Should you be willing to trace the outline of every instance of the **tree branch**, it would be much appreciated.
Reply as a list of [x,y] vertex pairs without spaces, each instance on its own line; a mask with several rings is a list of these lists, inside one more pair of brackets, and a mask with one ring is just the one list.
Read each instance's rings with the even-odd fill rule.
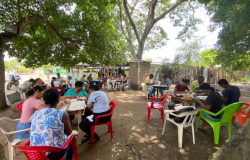
[[127,0],[123,0],[123,4],[125,9],[126,15],[127,15],[131,25],[133,29],[137,39],[137,40],[140,45],[140,41],[141,41],[136,27],[134,22],[129,12],[127,5]]
[[122,13],[121,6],[119,4],[120,16],[120,25],[123,35],[125,35],[125,34],[122,24]]
[[178,1],[166,11],[160,15],[160,16],[155,19],[154,23],[158,22],[159,20],[163,18],[169,13],[177,7],[182,3],[186,1],[189,1],[187,0],[180,0]]
[[134,59],[137,59],[137,56],[135,52],[134,45],[132,39],[132,35],[129,28],[127,20],[125,18],[125,23],[126,29],[128,33],[128,39],[127,40],[129,44],[131,53]]

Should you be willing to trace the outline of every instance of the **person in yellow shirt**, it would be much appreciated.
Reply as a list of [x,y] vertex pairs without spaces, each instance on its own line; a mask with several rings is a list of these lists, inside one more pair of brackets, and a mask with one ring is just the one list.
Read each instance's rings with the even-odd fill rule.
[[200,76],[199,75],[198,80],[193,81],[191,84],[190,89],[192,92],[193,93],[201,94],[204,92],[200,91],[198,90],[200,90],[199,85],[200,87],[200,84],[204,82],[204,76]]
[[152,80],[154,76],[153,74],[150,74],[149,77],[146,78],[145,81],[144,89],[148,89],[146,90],[149,91],[149,96],[148,94],[149,98],[153,96],[151,95],[156,91],[154,90],[156,89],[151,86],[158,83],[153,83]]

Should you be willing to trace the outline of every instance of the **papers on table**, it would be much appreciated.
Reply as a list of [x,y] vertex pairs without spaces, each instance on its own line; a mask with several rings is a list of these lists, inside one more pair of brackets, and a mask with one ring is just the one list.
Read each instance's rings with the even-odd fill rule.
[[69,103],[71,104],[66,104],[58,110],[62,111],[73,111],[84,110],[86,106],[85,101],[76,101],[74,102]]
[[206,100],[207,96],[197,96],[196,98],[203,100]]

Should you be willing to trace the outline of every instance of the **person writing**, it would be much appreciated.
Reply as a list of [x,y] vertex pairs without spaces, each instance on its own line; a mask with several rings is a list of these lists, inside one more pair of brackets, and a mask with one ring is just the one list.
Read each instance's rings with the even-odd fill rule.
[[174,92],[176,94],[185,94],[189,92],[190,91],[188,87],[187,87],[190,83],[191,82],[187,79],[182,79],[182,83],[178,83],[175,87]]
[[123,81],[122,79],[123,84],[120,84],[120,92],[122,92],[123,87],[127,85],[127,78],[125,73],[124,76]]
[[[207,83],[202,83],[199,87],[204,93],[208,94],[208,97],[207,97],[204,105],[200,99],[196,98],[193,98],[194,101],[198,102],[201,107],[200,109],[204,109],[209,111],[213,113],[217,113],[218,112],[222,109],[223,105],[223,103],[221,95],[217,92],[214,91],[214,88],[210,87],[211,86]],[[213,116],[205,112],[203,112],[204,117],[205,117],[213,121],[219,121],[221,118],[222,114],[217,116]],[[204,131],[210,128],[210,125],[205,121],[203,121],[203,125],[201,129],[200,127],[199,129]]]
[[75,82],[74,86],[76,87],[68,89],[64,96],[70,96],[68,95],[77,97],[80,96],[87,96],[87,94],[85,90],[83,88],[83,83],[82,81],[79,81]]
[[239,99],[241,95],[240,90],[237,86],[233,86],[228,83],[226,79],[220,79],[218,82],[219,85],[223,88],[224,88],[223,93],[222,91],[223,102],[225,106],[227,106],[233,103],[238,102],[239,102]]
[[151,86],[158,83],[153,83],[152,80],[154,76],[153,74],[150,74],[149,77],[148,76],[145,80],[145,84],[144,87],[149,93],[148,98],[149,96],[149,98],[153,96],[151,95],[155,92],[155,88]]
[[204,81],[204,76],[198,76],[198,80],[194,80],[191,84],[190,88],[191,92],[197,94],[195,93],[199,94],[202,94],[204,92],[201,92],[199,87],[201,83],[202,84]]
[[[26,91],[26,96],[30,97],[28,99],[24,101],[22,108],[22,112],[21,117],[15,129],[17,131],[26,129],[30,128],[31,124],[30,120],[29,120],[32,115],[33,115],[35,111],[41,109],[45,107],[43,100],[41,99],[43,95],[44,89],[43,87],[39,86],[35,86],[34,88],[27,92]],[[29,138],[30,135],[28,131],[26,132],[17,133],[15,134],[18,139],[24,139]]]
[[[43,98],[45,102],[45,108],[42,109],[35,112],[30,118],[31,124],[30,146],[46,146],[63,147],[63,145],[67,142],[68,138],[72,131],[71,125],[68,113],[65,111],[60,111],[56,109],[57,104],[60,102],[60,96],[57,90],[55,89],[50,89],[44,92]],[[62,158],[67,151],[66,160],[72,160],[73,156],[73,149],[69,148],[69,144],[65,149],[58,153],[45,153],[50,160],[54,160]]]
[[[162,78],[161,83],[160,85],[164,85],[171,86],[171,81],[167,76],[165,73],[163,76],[163,80]],[[159,91],[161,95],[162,97],[164,93],[162,92],[166,89],[160,88]]]
[[[91,86],[90,84],[90,90],[89,90],[91,94],[90,95],[86,109],[85,114],[82,121],[79,125],[80,129],[86,133],[87,134],[83,137],[90,138],[91,134],[91,130],[90,128],[94,123],[95,125],[95,117],[103,115],[108,114],[110,113],[109,102],[107,95],[102,91],[100,91],[100,86],[96,84],[92,84]],[[99,123],[105,123],[109,121],[111,117],[104,117],[99,120]],[[96,143],[100,138],[95,132],[94,137],[95,141],[93,142]],[[89,145],[91,145],[91,142],[89,142]]]

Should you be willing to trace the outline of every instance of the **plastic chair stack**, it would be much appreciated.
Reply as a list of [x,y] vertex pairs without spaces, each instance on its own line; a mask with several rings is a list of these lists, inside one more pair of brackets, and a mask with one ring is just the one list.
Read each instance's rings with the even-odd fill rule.
[[[68,146],[70,142],[70,145],[73,149],[74,156],[75,160],[78,160],[78,155],[77,151],[76,140],[75,135],[71,135],[71,136],[68,140],[64,145],[64,146],[60,148],[61,147],[45,146],[30,146],[30,140],[29,140],[22,145],[14,145],[12,146],[17,148],[22,152],[23,152],[28,159],[29,160],[49,160],[45,153],[45,152],[49,152],[53,153],[60,152]],[[64,158],[62,157],[60,160],[61,160]]]
[[12,147],[12,145],[15,145],[20,142],[26,141],[28,139],[21,140],[16,137],[15,134],[18,133],[29,131],[30,131],[30,129],[26,129],[17,131],[15,131],[16,126],[19,120],[20,119],[17,119],[13,120],[6,117],[4,117],[0,119],[0,129],[6,139],[8,143],[9,159],[9,160],[13,160],[15,156],[15,148]]
[[[113,113],[113,112],[117,104],[118,103],[114,100],[112,100],[109,105],[111,106],[110,110],[112,111],[108,114],[100,116],[97,116],[95,119],[95,124],[91,126],[91,147],[94,148],[94,139],[95,127],[99,125],[104,125],[104,124],[108,125],[108,131],[109,131],[111,136],[111,140],[113,140],[112,122],[112,118],[111,120]],[[110,120],[108,122],[104,123],[99,123],[99,119],[104,117],[110,117]]]
[[[198,112],[199,111],[184,112],[178,115],[174,114],[175,113],[170,113],[166,111],[165,112],[165,121],[163,126],[162,135],[164,135],[165,128],[166,122],[167,120],[171,122],[177,126],[178,130],[178,147],[181,148],[182,148],[183,134],[183,128],[186,127],[190,127],[191,125],[192,129],[193,143],[194,144],[195,144],[195,140],[194,127],[194,121],[195,117]],[[176,123],[173,118],[169,118],[169,114],[173,115],[177,117],[185,117],[182,123]],[[194,106],[193,108],[195,109]]]
[[249,108],[250,108],[250,106],[250,104],[244,103],[242,104],[247,106],[240,108],[240,110],[234,114],[232,121],[233,125],[235,122],[236,118],[238,119],[242,127],[246,122],[248,117],[249,119],[250,117],[250,109],[249,110],[248,113],[247,113],[243,111]]
[[[163,124],[164,122],[164,106],[166,101],[168,97],[168,96],[169,95],[165,94],[161,97],[151,97],[151,102],[149,102],[147,103],[148,115],[148,122],[149,124],[150,116],[151,108],[160,110],[161,112],[161,116]],[[161,102],[153,102],[154,99],[163,99],[163,101]]]
[[[219,143],[219,139],[220,129],[221,125],[225,124],[227,125],[229,138],[231,138],[231,124],[233,116],[238,110],[242,107],[243,103],[239,102],[228,105],[219,111],[220,112],[215,113],[202,109],[199,116],[196,127],[196,133],[198,128],[199,122],[199,121],[201,118],[207,122],[208,122],[212,129],[213,129],[214,133],[214,143],[217,144]],[[221,120],[216,122],[209,119],[205,118],[203,114],[204,112],[208,113],[208,114],[213,116],[217,116],[221,114],[223,114]]]

